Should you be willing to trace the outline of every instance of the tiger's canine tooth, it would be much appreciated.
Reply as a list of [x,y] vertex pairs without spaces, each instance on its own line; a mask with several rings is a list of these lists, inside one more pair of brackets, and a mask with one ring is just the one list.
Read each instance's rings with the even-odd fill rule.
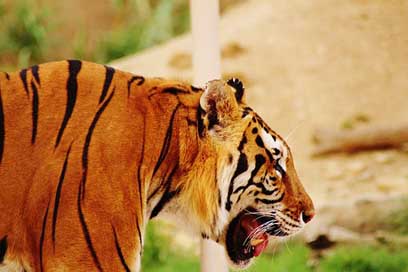
[[265,240],[263,239],[252,239],[250,244],[252,245],[250,246],[256,246],[260,244]]

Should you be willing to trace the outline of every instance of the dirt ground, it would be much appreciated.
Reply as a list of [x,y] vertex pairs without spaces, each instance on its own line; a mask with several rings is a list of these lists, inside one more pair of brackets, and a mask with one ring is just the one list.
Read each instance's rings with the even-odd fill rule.
[[[408,2],[403,0],[347,0],[343,1],[327,0],[306,1],[302,0],[248,0],[229,10],[223,17],[221,23],[221,38],[223,49],[222,67],[225,75],[242,77],[246,84],[248,103],[277,131],[287,137],[292,149],[299,174],[307,190],[314,200],[317,208],[317,217],[307,228],[305,234],[310,239],[320,233],[334,230],[375,231],[366,226],[370,219],[382,220],[381,216],[396,206],[396,199],[408,196],[408,150],[395,150],[366,152],[354,155],[333,155],[318,159],[310,157],[314,146],[312,136],[315,129],[324,128],[336,130],[379,125],[397,126],[408,122],[408,15]],[[191,35],[185,35],[135,56],[131,56],[113,63],[116,67],[139,74],[175,78],[191,81],[192,73],[190,56],[192,45]]]

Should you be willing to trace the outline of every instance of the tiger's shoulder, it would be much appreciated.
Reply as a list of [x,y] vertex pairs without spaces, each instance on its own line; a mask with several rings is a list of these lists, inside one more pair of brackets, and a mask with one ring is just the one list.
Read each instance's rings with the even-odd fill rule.
[[35,65],[12,73],[0,72],[0,89],[3,84],[3,89],[12,89],[12,94],[22,89],[26,96],[33,92],[33,89],[44,91],[52,91],[66,89],[70,93],[78,93],[80,89],[90,92],[95,90],[95,95],[100,95],[100,102],[105,98],[109,90],[113,88],[119,93],[129,98],[133,96],[144,96],[150,98],[159,94],[168,94],[176,96],[181,96],[191,94],[201,94],[203,90],[183,81],[170,79],[166,79],[159,77],[146,77],[142,75],[128,72],[109,66],[81,60],[62,60]]

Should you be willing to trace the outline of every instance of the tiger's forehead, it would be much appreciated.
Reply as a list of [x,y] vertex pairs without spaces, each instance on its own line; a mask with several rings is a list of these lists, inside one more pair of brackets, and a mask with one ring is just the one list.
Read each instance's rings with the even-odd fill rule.
[[[279,158],[283,158],[284,161],[289,154],[287,145],[281,136],[270,128],[263,120],[258,114],[249,107],[244,108],[243,116],[252,118],[251,123],[255,125],[257,134],[261,137],[263,143],[263,147],[273,154],[274,159]],[[253,125],[248,127],[248,128],[253,130]]]

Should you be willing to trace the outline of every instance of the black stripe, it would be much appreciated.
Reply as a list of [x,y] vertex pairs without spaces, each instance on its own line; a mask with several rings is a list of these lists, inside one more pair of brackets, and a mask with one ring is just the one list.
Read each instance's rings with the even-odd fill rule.
[[258,134],[256,138],[256,143],[259,147],[264,148],[265,147],[262,139]]
[[188,118],[186,118],[187,122],[188,127],[189,126],[192,126],[197,127],[197,122],[194,120],[192,120]]
[[129,272],[131,271],[126,263],[126,261],[123,255],[120,245],[118,241],[117,235],[114,227],[112,225],[112,228],[114,236],[115,245],[117,253],[120,259],[122,265],[125,270],[125,271]]
[[199,104],[197,111],[197,117],[196,115],[197,121],[197,125],[198,133],[200,137],[200,138],[204,136],[204,130],[205,128],[203,119],[204,111]]
[[40,259],[40,271],[44,271],[43,268],[43,247],[45,235],[46,227],[46,223],[48,215],[49,207],[49,200],[48,203],[45,215],[44,214],[42,225],[42,229],[40,239],[39,251]]
[[190,86],[192,91],[195,92],[197,92],[204,91],[200,88],[196,87],[192,85]]
[[115,92],[115,88],[110,95],[107,100],[106,99],[96,113],[92,122],[88,130],[85,141],[83,149],[82,158],[82,163],[83,173],[81,183],[82,190],[81,194],[83,200],[85,196],[85,189],[87,176],[88,164],[88,157],[89,147],[91,140],[93,132],[100,117],[111,100]]
[[148,204],[152,198],[158,193],[160,189],[162,189],[164,185],[166,185],[169,180],[170,179],[172,178],[175,173],[175,172],[177,169],[177,167],[174,167],[173,169],[168,176],[168,177],[163,178],[160,183],[148,197],[147,200]]
[[132,76],[132,77],[128,82],[128,98],[130,95],[130,90],[131,86],[134,81],[138,81],[137,84],[138,86],[142,85],[145,81],[145,78],[141,76]]
[[172,198],[179,194],[180,190],[179,189],[175,191],[168,191],[170,190],[170,186],[167,186],[166,190],[163,195],[159,202],[157,204],[152,211],[150,218],[151,219],[157,216],[167,203],[171,201]]
[[249,111],[243,110],[241,117],[241,118],[245,118],[250,112]]
[[88,164],[88,157],[89,147],[93,131],[94,130],[99,119],[101,115],[111,100],[114,94],[115,88],[110,95],[107,100],[105,100],[95,115],[93,120],[88,130],[85,141],[83,149],[82,158],[82,165],[83,171],[82,178],[80,183],[77,201],[78,211],[80,221],[83,234],[87,243],[87,246],[91,254],[94,263],[99,271],[103,271],[102,267],[100,263],[95,250],[93,246],[91,238],[82,209],[81,202],[81,198],[84,199],[85,195],[85,188],[87,176]]
[[157,186],[153,192],[148,196],[147,201],[147,202],[151,202],[150,201],[159,191],[162,187],[160,183],[159,186]]
[[270,162],[273,162],[274,161],[273,157],[271,153],[268,149],[264,148],[266,149],[264,149],[267,154],[268,157]]
[[71,144],[68,149],[63,165],[59,179],[58,185],[57,186],[55,198],[53,215],[52,222],[52,236],[53,246],[55,250],[55,234],[57,219],[58,215],[58,211],[60,200],[61,195],[62,187],[64,180],[68,162],[68,158],[70,153],[72,144]]
[[34,82],[31,81],[31,86],[33,95],[32,102],[32,134],[31,143],[34,144],[36,139],[37,132],[38,118],[38,111],[39,103],[38,92],[37,88],[34,83]]
[[7,240],[7,236],[4,236],[0,241],[0,264],[4,261],[5,255],[7,251],[8,245]]
[[[169,177],[166,177],[164,185],[166,186],[166,188],[161,198],[154,208],[153,208],[152,212],[150,216],[150,219],[158,215],[160,212],[164,207],[172,198],[178,194],[179,194],[181,188],[178,188],[177,190],[170,192],[170,190],[172,183],[173,178],[178,168],[177,164],[172,170],[168,176]],[[161,185],[157,188],[159,189],[163,186]]]
[[137,176],[138,182],[139,198],[140,206],[140,210],[143,211],[144,205],[143,206],[142,191],[142,187],[141,168],[143,163],[144,157],[144,152],[146,140],[146,117],[144,114],[143,131],[143,141],[141,153],[141,157],[139,162]]
[[[249,179],[247,184],[238,188],[233,192],[234,194],[240,191],[240,190],[244,190],[243,191],[239,196],[236,202],[237,203],[240,199],[242,195],[242,194],[248,187],[252,185],[256,185],[258,188],[259,186],[253,182],[254,177],[256,176],[263,164],[265,164],[266,160],[262,155],[258,154],[255,157],[255,167],[251,172],[251,174],[250,179]],[[263,187],[263,184],[260,185]]]
[[[234,194],[239,192],[239,191],[243,190],[243,192],[242,193],[250,186],[252,185],[257,187],[258,188],[262,189],[262,194],[267,195],[272,195],[280,190],[278,189],[280,188],[274,188],[276,189],[269,190],[264,186],[262,182],[260,183],[249,182],[247,185],[241,186],[239,187],[233,192]],[[253,195],[257,195],[261,192],[257,191],[253,193],[255,194]],[[238,202],[241,196],[243,194],[241,194],[238,199],[237,202]]]
[[[243,108],[245,111],[249,111],[253,112],[253,109],[250,107],[247,106]],[[259,117],[259,116],[258,115],[258,117]]]
[[140,255],[142,252],[143,246],[142,242],[143,244],[142,236],[139,223],[138,217],[136,215],[136,225],[138,233],[138,237],[140,242]]
[[[240,142],[238,148],[239,153],[240,151],[240,156],[238,162],[237,167],[230,182],[229,187],[226,204],[226,208],[229,212],[230,211],[232,203],[230,198],[233,192],[234,184],[234,179],[239,175],[244,172],[248,169],[248,163],[247,156],[242,152],[245,145],[248,141],[246,135],[244,134]],[[247,128],[247,130],[250,125],[249,123]]]
[[[284,223],[283,225],[287,226],[288,225],[292,227],[296,227],[295,228],[299,226],[288,221],[283,217],[280,217],[280,221],[281,219]],[[292,219],[292,220],[297,221],[297,219],[293,218],[291,214],[289,213],[286,215]]]
[[72,114],[75,105],[77,93],[78,86],[77,77],[80,71],[82,66],[82,61],[70,60],[68,61],[69,67],[69,76],[67,82],[66,89],[67,87],[67,101],[66,108],[63,120],[56,139],[55,146],[56,147],[58,146],[62,137],[64,131]]
[[4,116],[2,99],[2,93],[0,88],[0,163],[2,162],[4,147],[5,137],[5,133]]
[[275,204],[282,201],[284,197],[285,193],[281,193],[283,194],[277,199],[273,200],[267,199],[262,199],[258,198],[254,199],[257,201],[255,202],[261,202],[265,204]]
[[39,86],[40,84],[39,70],[39,66],[37,65],[35,65],[31,67],[32,74],[35,79],[36,82]]
[[[275,132],[271,129],[269,127],[261,118],[261,117],[254,112],[254,115],[253,120],[256,120],[262,128],[264,128],[267,133],[272,137],[275,142],[277,138],[275,137],[277,136],[273,135],[277,133]],[[248,108],[250,109],[249,106]],[[252,112],[252,109],[251,110]]]
[[260,154],[256,154],[258,155],[255,155],[255,167],[251,173],[251,175],[250,180],[252,181],[255,176],[258,172],[263,164],[265,164],[266,160],[264,156]]
[[188,93],[191,93],[187,90],[186,90],[179,88],[174,87],[170,87],[165,89],[161,92],[163,93],[167,93],[171,94],[176,95],[180,93],[190,94]]
[[104,100],[107,93],[109,89],[112,82],[113,77],[115,72],[115,69],[111,67],[105,66],[106,71],[105,74],[105,79],[103,88],[99,101],[99,103],[102,103],[103,99]]
[[221,209],[222,198],[221,200],[221,193],[219,189],[218,190],[218,204]]
[[248,165],[247,156],[243,153],[241,153],[238,162],[237,167],[230,182],[227,199],[226,205],[226,209],[229,211],[230,211],[232,203],[231,200],[231,196],[233,192],[234,184],[234,179],[238,176],[248,170]]
[[238,147],[238,151],[242,151],[244,146],[247,142],[247,140],[246,135],[243,135],[243,138],[242,138]]
[[286,172],[279,163],[279,160],[281,159],[277,160],[274,166],[275,166],[275,170],[279,172],[281,174],[282,178],[284,178],[286,174]]
[[173,130],[173,124],[175,116],[176,113],[180,105],[181,104],[177,104],[171,115],[170,122],[166,132],[166,134],[161,151],[159,157],[159,158],[154,168],[153,175],[154,176],[157,171],[164,160],[169,150],[169,149],[171,143],[171,139]]
[[5,73],[6,79],[9,80],[10,80],[10,76],[6,71]]
[[24,69],[20,71],[20,77],[23,83],[26,94],[28,95],[29,92],[28,91],[27,75],[27,69]]
[[262,183],[257,183],[256,185],[257,187],[262,189],[262,194],[267,195],[272,195],[280,190],[278,189],[280,188],[274,188],[276,189],[268,190],[265,186],[264,187]]
[[208,99],[208,103],[209,109],[205,112],[207,112],[208,125],[207,129],[210,130],[217,124],[219,123],[218,113],[215,100],[210,99],[209,101]]
[[[266,148],[265,147],[264,143],[261,137],[262,136],[257,135],[256,140],[255,140],[257,145],[262,148],[264,149],[267,154],[268,157],[271,162],[273,161],[273,157],[270,151]],[[256,129],[255,127],[254,129]]]
[[93,246],[91,238],[89,232],[81,206],[81,193],[82,189],[81,188],[81,184],[80,183],[77,199],[77,203],[78,213],[80,221],[83,234],[87,244],[88,250],[90,251],[93,261],[95,265],[99,271],[103,271],[95,250]]
[[[171,185],[172,181],[177,169],[178,169],[178,166],[175,166],[167,178],[165,183],[166,187],[165,191],[159,201],[153,209],[149,219],[151,219],[158,215],[160,212],[169,201],[180,192],[180,188],[175,191],[170,192]],[[161,184],[160,186],[157,188],[161,188]]]

